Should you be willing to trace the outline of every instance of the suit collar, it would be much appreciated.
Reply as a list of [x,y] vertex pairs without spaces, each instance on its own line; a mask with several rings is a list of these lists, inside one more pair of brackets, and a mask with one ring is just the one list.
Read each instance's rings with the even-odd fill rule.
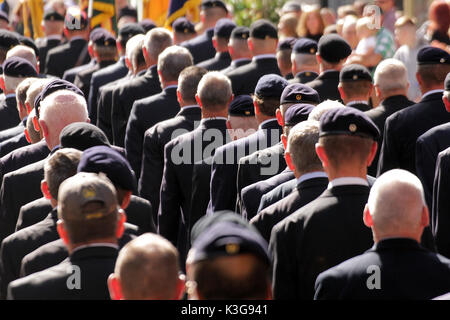
[[200,115],[201,113],[201,108],[197,105],[193,105],[195,106],[187,106],[182,108],[176,116],[197,115],[197,114]]
[[77,248],[71,253],[70,258],[71,261],[89,259],[93,257],[98,258],[113,258],[117,257],[118,252],[118,248],[111,246],[107,246],[100,244],[96,244],[98,245],[93,245],[85,246]]
[[328,70],[326,71],[325,71],[318,76],[318,79],[322,80],[329,79],[335,79],[339,80],[339,78],[340,72],[335,70]]
[[326,173],[322,171],[317,171],[315,172],[311,172],[304,174],[297,179],[298,186],[299,185],[305,181],[317,178],[324,178],[328,181],[328,177]]
[[230,66],[237,67],[247,64],[251,62],[251,59],[241,58],[243,59],[237,59],[232,61],[230,65]]
[[198,128],[199,129],[205,129],[216,128],[220,129],[221,128],[225,128],[226,130],[226,119],[218,118],[210,118],[206,119],[202,119]]
[[269,119],[264,121],[259,125],[258,130],[265,129],[279,129],[281,128],[279,124],[278,123],[276,118],[272,118],[274,119]]
[[380,241],[376,244],[374,245],[373,249],[377,251],[381,250],[396,249],[416,249],[423,250],[423,249],[417,241],[413,239],[407,238],[388,238],[390,239],[385,239]]
[[433,92],[429,92],[425,94],[422,98],[421,103],[424,102],[426,102],[434,100],[442,100],[443,91],[437,91]]
[[325,190],[328,183],[328,178],[326,177],[317,177],[309,179],[302,181],[302,182],[297,184],[297,189],[300,190],[316,186],[323,186],[324,190]]
[[397,105],[400,103],[404,104],[404,103],[409,101],[407,97],[402,95],[395,95],[397,96],[392,96],[385,99],[382,103],[383,106],[388,106],[392,105],[393,106]]
[[337,196],[349,194],[353,195],[356,194],[368,194],[370,190],[369,186],[357,185],[341,185],[343,186],[338,186],[326,189],[326,190],[323,195],[330,196]]
[[155,65],[153,65],[146,70],[144,70],[138,73],[138,75],[141,75],[141,73],[147,75],[158,78],[157,67],[156,63]]

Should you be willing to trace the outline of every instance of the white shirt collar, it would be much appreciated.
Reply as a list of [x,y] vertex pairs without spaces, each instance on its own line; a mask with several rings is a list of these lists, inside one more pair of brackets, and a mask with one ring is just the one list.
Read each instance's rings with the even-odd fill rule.
[[262,59],[271,58],[276,59],[276,55],[274,54],[260,54],[262,55],[258,55],[254,56],[252,60],[254,61]]
[[359,101],[352,101],[348,103],[347,102],[347,106],[351,106],[357,104],[361,104],[368,105],[368,102],[366,101],[362,101],[363,100]]
[[62,40],[62,36],[60,35],[49,35],[48,37],[47,35],[47,40]]
[[69,40],[72,41],[74,40],[85,39],[81,36],[74,36]]
[[335,187],[347,185],[356,185],[369,186],[369,184],[367,180],[357,177],[341,177],[343,178],[338,178],[333,180],[329,182],[328,189]]
[[110,247],[115,249],[119,249],[119,246],[115,244],[109,243],[92,243],[94,244],[82,245],[73,249],[72,253],[78,250],[85,249],[83,248],[96,247]]
[[237,64],[238,62],[245,61],[251,61],[251,59],[245,58],[238,58],[240,59],[236,59],[232,61],[233,64]]
[[16,97],[16,94],[14,93],[9,93],[11,94],[6,94],[5,97],[6,98]]
[[309,180],[315,178],[328,178],[327,174],[325,172],[321,171],[315,171],[317,172],[313,172],[307,173],[301,176],[297,179],[297,184],[299,184],[307,180]]
[[436,89],[438,90],[433,90],[429,91],[424,94],[423,93],[422,99],[424,99],[426,97],[435,93],[442,93],[445,91],[441,89]]
[[263,125],[267,123],[272,121],[276,121],[277,119],[275,118],[270,119],[266,120],[259,124],[258,129],[259,130],[261,130]]
[[189,106],[185,106],[180,109],[188,109],[195,108],[199,108],[199,106],[197,105],[187,105]]
[[171,88],[176,88],[179,86],[177,85],[171,85],[167,86],[163,89],[165,90]]
[[204,123],[205,121],[212,120],[223,120],[227,121],[228,119],[224,117],[211,117],[207,118],[202,118],[200,124]]

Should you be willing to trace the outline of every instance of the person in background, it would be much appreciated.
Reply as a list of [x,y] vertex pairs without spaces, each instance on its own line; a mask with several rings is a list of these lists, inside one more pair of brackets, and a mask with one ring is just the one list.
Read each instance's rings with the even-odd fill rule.
[[318,42],[322,35],[325,28],[325,24],[321,15],[320,14],[320,8],[316,7],[312,7],[308,10],[303,12],[301,17],[297,28],[297,32],[299,37],[305,37],[311,39]]

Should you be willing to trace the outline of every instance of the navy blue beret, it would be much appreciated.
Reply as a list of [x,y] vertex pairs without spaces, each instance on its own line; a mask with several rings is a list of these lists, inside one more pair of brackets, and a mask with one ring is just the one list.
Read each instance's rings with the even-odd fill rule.
[[264,19],[260,19],[252,23],[250,27],[250,37],[258,39],[278,39],[278,33],[277,28],[273,23],[269,21]]
[[138,23],[145,31],[145,33],[157,27],[157,26],[154,21],[153,21],[150,19],[144,19],[138,22]]
[[247,27],[239,26],[235,28],[234,28],[231,34],[230,38],[239,40],[243,39],[245,40],[249,38],[250,34],[250,29]]
[[297,104],[290,106],[284,115],[285,126],[287,126],[292,127],[301,122],[308,120],[309,115],[314,108],[315,106],[308,104]]
[[134,8],[127,6],[125,6],[119,10],[118,19],[119,21],[120,19],[121,18],[126,16],[131,17],[137,19],[137,10]]
[[[107,30],[101,28],[97,28],[101,31],[94,32],[96,29],[91,33],[91,35],[90,40],[95,44],[99,46],[114,47],[116,46],[116,41],[112,34],[107,31]],[[92,35],[93,32],[95,35]]]
[[19,40],[18,35],[10,31],[4,29],[0,29],[0,48],[2,48],[8,50],[17,45],[20,43]]
[[34,66],[27,60],[23,58],[17,56],[13,56],[5,60],[2,66],[3,68],[3,74],[8,76],[15,77],[35,77],[38,75],[36,70]]
[[269,74],[261,77],[258,82],[255,89],[255,95],[260,98],[269,98],[273,97],[278,98],[280,97],[283,91],[288,84],[287,80],[280,76],[275,74]]
[[297,54],[310,54],[314,55],[317,53],[318,49],[318,45],[316,41],[306,38],[302,38],[298,39],[293,47],[293,51]]
[[195,25],[185,17],[180,17],[175,20],[172,25],[172,28],[175,32],[187,34],[192,34],[196,33],[195,29]]
[[332,63],[337,63],[342,60],[348,57],[352,52],[351,48],[347,41],[340,36],[336,34],[329,34],[321,37],[318,44],[318,51],[321,57],[326,61]]
[[304,84],[298,83],[293,83],[286,86],[282,93],[280,100],[281,105],[288,103],[307,103],[320,104],[320,98],[318,92],[310,87]]
[[135,175],[128,161],[121,155],[118,152],[107,146],[94,146],[84,151],[77,169],[78,172],[83,172],[104,173],[111,181],[115,185],[127,191],[134,190],[136,185],[136,180]]
[[417,61],[418,65],[428,65],[435,64],[439,65],[450,64],[450,54],[443,50],[442,49],[429,46],[423,48],[418,52],[417,57]]
[[255,115],[254,110],[253,99],[248,95],[242,95],[234,97],[234,98],[230,104],[228,112],[230,116],[253,116]]
[[214,34],[216,37],[225,38],[227,39],[230,38],[232,32],[236,25],[233,21],[227,18],[223,18],[218,20],[214,28]]
[[342,135],[357,136],[374,140],[378,139],[380,134],[379,130],[370,118],[363,112],[357,109],[345,107],[347,108],[339,108],[333,109],[323,114],[320,120],[320,137],[332,135]]
[[364,66],[357,64],[350,64],[352,65],[347,65],[342,68],[340,74],[340,82],[347,82],[364,81],[368,81],[372,82],[372,78],[371,74],[368,69]]
[[450,73],[448,73],[445,80],[444,87],[445,91],[449,91],[450,93]]
[[72,123],[63,128],[60,134],[60,143],[62,148],[74,148],[78,150],[83,151],[94,146],[104,145],[105,146],[109,146],[110,144],[106,136],[101,129],[92,124],[85,122],[75,122],[77,123]]
[[60,14],[56,11],[52,9],[44,12],[43,20],[48,21],[59,21],[63,22],[64,20],[64,16]]
[[137,23],[128,23],[119,29],[118,34],[122,41],[125,39],[128,39],[136,35],[141,34],[145,34],[145,31],[143,27]]
[[36,115],[39,119],[39,110],[40,102],[46,98],[46,97],[55,92],[59,90],[69,90],[74,92],[84,97],[83,93],[80,89],[70,82],[65,80],[59,79],[55,79],[51,81],[50,81],[37,96],[34,102],[34,106],[36,114]]
[[7,13],[2,10],[0,10],[0,20],[3,20],[7,22],[8,24],[9,22],[9,18]]
[[89,36],[89,40],[94,41],[94,39],[101,34],[105,33],[106,31],[107,33],[107,30],[103,28],[99,27],[94,29],[90,32]]
[[193,263],[205,260],[211,260],[219,257],[232,256],[243,254],[251,254],[256,256],[269,265],[272,263],[268,251],[268,244],[259,233],[245,225],[226,221],[221,221],[213,224],[202,232],[194,242],[192,247],[193,249],[192,261]]
[[19,39],[20,44],[21,44],[30,48],[33,49],[34,52],[36,57],[39,58],[39,50],[33,39],[21,35],[20,34]]
[[279,41],[277,48],[278,51],[285,50],[292,50],[295,43],[296,43],[297,39],[293,37],[287,37]]
[[228,11],[228,10],[224,2],[220,0],[203,0],[201,4],[201,8],[204,9],[210,8],[219,7],[223,8],[227,13]]

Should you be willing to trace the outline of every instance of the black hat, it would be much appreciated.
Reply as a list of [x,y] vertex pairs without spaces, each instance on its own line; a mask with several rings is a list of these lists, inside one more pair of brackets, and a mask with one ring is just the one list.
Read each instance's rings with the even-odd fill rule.
[[30,48],[33,49],[34,52],[36,57],[39,58],[39,50],[35,43],[33,39],[20,35],[19,38],[20,45],[21,44]]
[[284,116],[285,126],[287,126],[292,127],[301,122],[308,120],[309,115],[311,112],[315,107],[315,106],[308,104],[296,104],[289,107]]
[[84,151],[79,163],[77,170],[77,172],[83,172],[104,173],[111,181],[115,185],[127,191],[135,189],[136,183],[135,175],[128,161],[119,153],[113,149],[107,146],[94,146]]
[[187,34],[194,34],[196,33],[195,29],[195,25],[185,17],[180,17],[175,20],[172,25],[172,28],[175,32]]
[[228,10],[224,2],[220,0],[203,0],[201,4],[201,9],[204,9],[216,7],[220,7],[223,8],[228,14]]
[[370,118],[363,112],[357,109],[345,107],[347,108],[338,108],[330,110],[323,115],[320,120],[320,137],[332,135],[342,135],[357,136],[374,140],[379,139],[380,131]]
[[67,10],[67,12],[65,18],[65,25],[68,30],[73,30],[84,29],[87,27],[88,23],[87,16],[86,12],[82,11],[74,10]]
[[236,26],[236,24],[231,20],[227,18],[223,18],[218,20],[215,26],[214,31],[214,36],[222,38],[229,39],[233,30]]
[[278,33],[277,29],[275,25],[269,21],[264,19],[260,19],[252,23],[250,27],[250,37],[260,39],[278,39]]
[[291,37],[287,37],[280,41],[279,42],[277,48],[278,51],[285,50],[292,50],[297,40],[296,38]]
[[446,92],[447,91],[450,92],[450,73],[448,73],[445,80],[444,84],[444,88]]
[[127,40],[136,35],[141,34],[145,34],[145,31],[143,27],[137,23],[127,23],[119,29],[118,34],[119,38],[120,36],[121,41]]
[[423,48],[419,51],[417,55],[417,59],[418,65],[443,65],[450,64],[450,54],[446,52],[446,51],[439,48],[428,46]]
[[294,46],[293,47],[293,51],[297,54],[309,54],[314,55],[317,53],[318,49],[318,45],[316,41],[306,38],[301,38],[296,41]]
[[59,21],[63,22],[64,20],[64,16],[63,16],[56,11],[54,10],[49,10],[44,13],[43,20],[48,21]]
[[7,22],[8,24],[9,22],[9,18],[7,13],[2,10],[0,10],[0,20],[3,20]]
[[96,28],[95,28],[91,31],[90,32],[89,36],[89,40],[92,41],[99,35],[105,32],[109,32],[105,29],[100,27]]
[[[112,34],[107,31],[108,30],[103,29],[95,33],[94,34],[90,39],[93,43],[99,46],[111,47],[115,47],[116,45],[116,41]],[[94,29],[94,31],[96,30],[98,29]]]
[[350,64],[352,65],[347,65],[342,68],[340,74],[340,82],[347,82],[364,81],[368,81],[372,82],[372,77],[368,69],[365,67],[361,65],[357,64]]
[[228,112],[230,116],[253,116],[255,115],[254,110],[253,99],[248,95],[242,95],[234,97],[234,98],[230,104]]
[[320,98],[318,92],[310,87],[304,84],[298,83],[294,83],[288,85],[283,91],[280,100],[280,105],[288,103],[296,103],[294,104],[303,103],[307,103],[320,104]]
[[34,66],[27,60],[23,58],[17,56],[13,56],[5,60],[2,66],[3,70],[3,74],[7,76],[23,78],[24,77],[35,77],[38,75]]
[[270,266],[271,260],[268,251],[268,244],[260,234],[252,229],[245,225],[225,221],[215,223],[198,236],[192,246],[192,256],[190,261],[194,263],[200,261],[213,259],[226,256],[232,256],[249,253],[257,256]]
[[19,40],[18,35],[10,31],[4,29],[0,29],[0,48],[8,50],[17,45],[20,43]]
[[119,10],[118,19],[119,21],[122,17],[127,16],[132,17],[136,19],[137,21],[137,10],[134,8],[128,7],[130,6],[125,6]]
[[230,37],[231,39],[235,39],[242,40],[242,39],[246,40],[249,38],[250,34],[250,29],[247,27],[239,26],[235,28],[234,28],[232,32]]
[[255,88],[255,95],[260,98],[279,98],[285,88],[288,84],[287,80],[280,76],[275,74],[269,74],[261,77],[258,82]]
[[85,122],[76,122],[68,125],[61,131],[60,136],[60,143],[62,148],[74,148],[78,150],[83,151],[90,148],[94,146],[109,146],[110,144],[106,136],[101,129],[92,124]]
[[59,90],[69,90],[84,97],[84,95],[82,91],[76,86],[70,82],[65,80],[59,79],[55,79],[51,81],[50,81],[37,96],[35,99],[34,104],[36,115],[39,119],[39,110],[40,102],[46,98],[46,97],[55,92]]
[[329,34],[321,37],[318,44],[318,51],[321,57],[326,61],[332,63],[337,63],[346,58],[353,52],[350,46],[347,41],[340,36],[336,34]]
[[144,19],[138,22],[138,24],[144,28],[145,32],[147,32],[157,27],[157,26],[153,20],[149,19]]

